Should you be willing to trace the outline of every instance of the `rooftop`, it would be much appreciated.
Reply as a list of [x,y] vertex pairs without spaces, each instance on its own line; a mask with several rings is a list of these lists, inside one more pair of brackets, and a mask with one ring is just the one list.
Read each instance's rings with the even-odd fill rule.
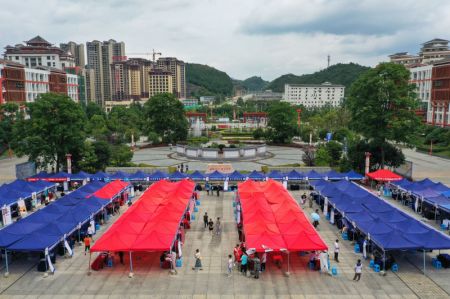
[[286,86],[297,87],[340,87],[344,88],[346,86],[338,84],[333,84],[329,82],[325,82],[321,84],[285,84]]
[[47,41],[43,38],[41,36],[37,35],[37,36],[27,41],[25,41],[26,44],[32,46],[46,46],[50,47],[52,44]]

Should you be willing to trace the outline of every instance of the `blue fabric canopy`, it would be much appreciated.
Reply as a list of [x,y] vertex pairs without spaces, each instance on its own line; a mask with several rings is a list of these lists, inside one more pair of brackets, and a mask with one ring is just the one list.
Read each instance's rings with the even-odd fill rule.
[[242,174],[236,170],[237,171],[235,171],[228,176],[229,180],[232,181],[244,181],[246,178],[246,176]]
[[206,176],[201,173],[201,172],[197,170],[198,171],[195,171],[191,174],[187,175],[193,180],[200,181],[207,179],[204,177]]
[[209,174],[206,174],[206,176],[210,179],[208,180],[219,181],[224,181],[226,177],[225,175],[220,172],[216,170],[215,171]]
[[286,175],[282,173],[281,172],[276,170],[272,170],[267,176],[272,179],[277,180],[283,180],[283,179]]
[[90,179],[92,175],[83,171],[81,171],[75,174],[72,174],[70,178],[72,179],[70,180],[81,180]]
[[[346,181],[334,182],[320,181],[314,184],[315,189],[319,190],[321,195],[327,196],[330,204],[361,231],[367,235],[379,246],[385,250],[398,250],[419,249],[423,250],[440,249],[450,249],[450,238],[393,206],[364,189],[353,183]],[[435,200],[441,202],[446,199],[442,196]],[[430,185],[430,183],[424,180],[423,185]]]
[[149,175],[149,180],[152,181],[157,181],[165,179],[169,177],[168,174],[167,174],[164,172],[158,170]]
[[10,206],[15,203],[20,199],[24,199],[31,198],[33,193],[40,193],[52,187],[56,186],[56,184],[51,182],[41,181],[35,181],[29,182],[22,180],[16,180],[8,184],[4,184],[0,186],[0,207],[4,205]]
[[101,171],[98,171],[98,172],[92,175],[91,178],[94,180],[102,180],[109,179],[109,175]]
[[133,174],[131,174],[127,177],[132,181],[146,181],[149,176],[149,175],[145,173],[141,170],[140,170]]
[[265,180],[265,176],[259,172],[258,172],[255,170],[251,172],[248,176],[248,178],[256,181],[261,181]]
[[345,174],[346,177],[350,180],[360,180],[364,179],[364,176],[352,170],[346,173]]
[[109,176],[111,180],[129,180],[130,174],[128,173],[126,173],[122,171],[118,171],[113,174]]
[[187,177],[185,174],[178,171],[176,171],[172,173],[169,177],[170,181],[171,180],[177,181],[175,180],[181,180]]
[[0,247],[12,251],[43,251],[47,248],[51,249],[61,241],[63,240],[64,236],[73,232],[81,225],[89,221],[92,216],[101,211],[104,207],[110,203],[110,200],[101,199],[91,195],[107,184],[99,181],[86,185],[59,199],[49,205],[14,223],[0,230]]
[[319,173],[314,170],[310,170],[309,172],[305,173],[305,177],[309,178],[307,179],[310,180],[314,180],[323,179],[324,177],[324,175]]
[[345,179],[346,175],[341,173],[339,173],[333,170],[329,170],[331,171],[324,173],[324,177],[325,176],[330,180],[338,180]]
[[288,180],[295,180],[293,181],[299,180],[303,180],[305,176],[303,175],[305,174],[295,171],[297,170],[293,170],[286,174],[286,175],[288,178]]

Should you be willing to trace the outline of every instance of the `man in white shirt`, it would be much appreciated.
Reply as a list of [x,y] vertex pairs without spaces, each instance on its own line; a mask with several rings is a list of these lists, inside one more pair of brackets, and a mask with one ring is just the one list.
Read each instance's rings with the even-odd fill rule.
[[337,238],[334,244],[334,260],[339,263],[339,257],[338,259],[339,253],[339,249],[340,249],[339,245],[339,241]]

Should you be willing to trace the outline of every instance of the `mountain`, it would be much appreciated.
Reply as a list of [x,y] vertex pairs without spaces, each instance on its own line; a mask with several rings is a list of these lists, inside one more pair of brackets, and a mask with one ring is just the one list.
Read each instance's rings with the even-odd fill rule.
[[216,69],[207,65],[198,64],[192,63],[186,63],[186,78],[187,82],[188,96],[213,95],[221,95],[228,96],[232,94],[233,89],[233,85],[232,80],[227,73]]
[[324,82],[330,82],[334,84],[341,84],[348,88],[361,74],[370,69],[369,67],[363,66],[353,63],[349,63],[347,64],[339,64],[333,65],[323,70],[311,74],[307,74],[298,76],[293,74],[289,74],[283,75],[272,81],[265,89],[270,89],[276,92],[284,92],[284,84],[320,84]]
[[245,88],[248,92],[264,90],[269,83],[269,82],[262,79],[261,77],[257,76],[253,76],[244,80],[237,80],[233,79],[233,84],[236,86],[241,86]]

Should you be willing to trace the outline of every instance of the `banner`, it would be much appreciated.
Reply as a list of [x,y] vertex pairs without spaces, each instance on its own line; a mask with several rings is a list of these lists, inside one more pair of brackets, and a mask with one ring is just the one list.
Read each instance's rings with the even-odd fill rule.
[[27,212],[25,203],[23,199],[19,199],[17,202],[19,210],[20,215],[23,217],[27,216]]
[[5,205],[2,209],[2,221],[4,226],[6,226],[12,223],[12,220],[10,207]]
[[232,166],[232,164],[215,164],[211,163],[207,165],[207,168],[205,173],[208,174],[213,172],[217,170],[219,172],[228,174],[233,172],[234,170]]
[[228,180],[225,180],[224,183],[224,188],[223,186],[224,190],[224,191],[228,191]]
[[328,213],[328,199],[326,196],[324,202],[324,207],[323,214],[326,216]]
[[182,256],[182,247],[181,240],[178,240],[178,253],[180,259]]

